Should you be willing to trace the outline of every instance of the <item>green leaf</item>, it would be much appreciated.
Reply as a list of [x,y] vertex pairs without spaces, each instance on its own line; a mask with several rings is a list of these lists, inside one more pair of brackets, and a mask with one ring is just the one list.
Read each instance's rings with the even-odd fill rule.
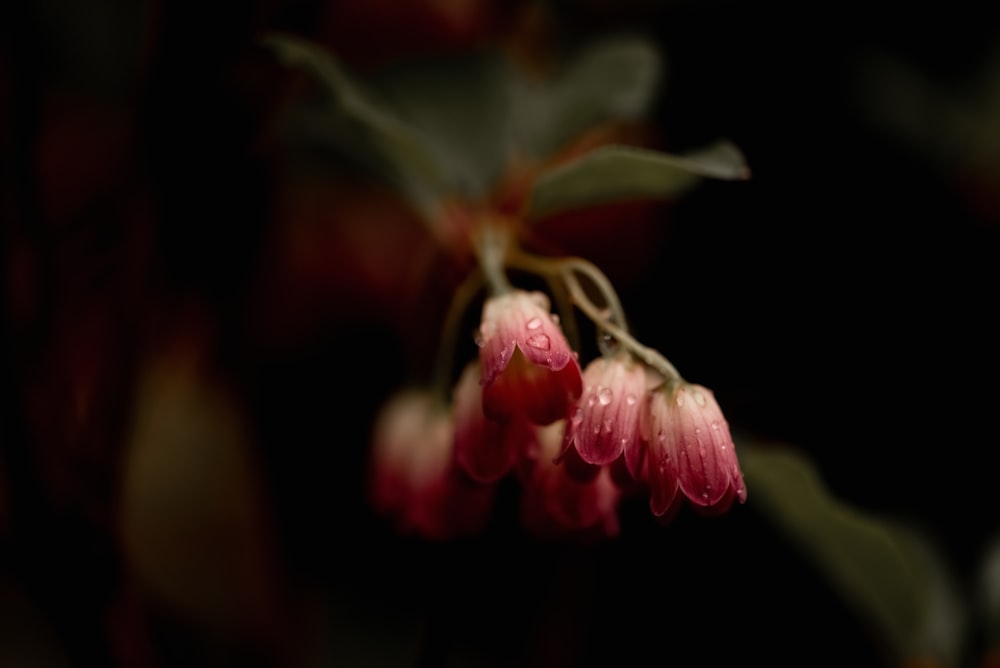
[[511,97],[512,64],[496,52],[483,51],[421,59],[408,59],[374,75],[369,82],[393,112],[419,133],[442,167],[453,194],[473,198],[485,196],[500,179],[507,166],[513,142],[510,131],[510,114],[515,102]]
[[433,210],[440,198],[452,191],[447,174],[432,146],[418,131],[397,117],[376,100],[374,95],[351,77],[324,47],[297,36],[275,33],[264,36],[262,43],[273,50],[282,62],[290,66],[301,68],[315,76],[329,96],[322,109],[305,111],[298,119],[311,137],[355,159],[395,184],[423,211]]
[[517,102],[512,115],[513,132],[518,149],[534,157],[548,157],[587,130],[606,121],[638,121],[645,117],[661,84],[663,65],[661,56],[654,44],[640,36],[623,34],[608,37],[585,46],[551,77],[543,79],[521,76],[511,80],[512,96]]
[[741,153],[731,142],[719,141],[705,149],[685,155],[671,155],[647,149],[617,145],[598,148],[579,159],[552,169],[539,177],[534,186],[529,201],[528,218],[534,218],[561,211],[612,202],[646,199],[669,199],[677,197],[695,186],[704,178],[739,180],[749,178],[749,170]]
[[768,445],[740,445],[740,458],[749,494],[748,505],[767,516],[815,565],[844,597],[845,601],[878,632],[895,659],[934,658],[951,664],[960,642],[959,627],[940,624],[940,611],[959,609],[959,605],[944,606],[951,594],[942,584],[943,567],[932,559],[928,544],[916,540],[916,534],[902,525],[852,507],[830,494],[810,460],[792,447]]

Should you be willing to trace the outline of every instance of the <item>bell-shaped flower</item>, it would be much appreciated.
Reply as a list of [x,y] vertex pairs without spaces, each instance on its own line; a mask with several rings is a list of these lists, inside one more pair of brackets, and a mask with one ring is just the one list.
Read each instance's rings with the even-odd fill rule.
[[574,449],[560,456],[564,424],[560,421],[548,426],[536,428],[535,456],[524,462],[520,469],[524,490],[521,508],[522,523],[529,531],[542,538],[600,539],[617,535],[620,528],[618,514],[622,491],[614,482],[609,467],[595,467],[594,475],[581,479],[571,473],[572,460],[579,457]]
[[516,290],[486,299],[477,342],[480,346],[480,360],[482,368],[483,410],[489,418],[503,422],[521,414],[540,426],[550,424],[566,416],[568,407],[582,392],[582,374],[575,355],[549,310],[549,301],[545,293]]
[[583,371],[583,393],[570,413],[565,433],[564,450],[574,446],[581,459],[589,464],[602,465],[610,464],[626,453],[626,462],[639,461],[641,445],[640,417],[646,401],[645,370],[625,351],[612,356],[595,358]]
[[419,535],[424,538],[441,540],[482,532],[492,511],[495,487],[475,482],[456,466],[453,447],[454,437],[453,420],[447,406],[427,391],[407,390],[396,395],[384,406],[375,423],[367,485],[368,497],[374,511],[391,519],[399,533]]
[[522,416],[516,415],[511,419],[500,423],[484,415],[479,365],[471,362],[464,370],[456,386],[454,394],[455,438],[455,454],[458,465],[474,480],[485,483],[494,482],[510,472],[534,438],[534,426]]
[[707,514],[717,514],[727,511],[735,499],[745,503],[747,493],[728,424],[712,392],[702,386],[678,380],[669,382],[652,392],[651,402],[644,423],[644,436],[648,442],[645,469],[651,494],[650,503],[653,514],[657,516],[670,515],[685,498],[697,511]]

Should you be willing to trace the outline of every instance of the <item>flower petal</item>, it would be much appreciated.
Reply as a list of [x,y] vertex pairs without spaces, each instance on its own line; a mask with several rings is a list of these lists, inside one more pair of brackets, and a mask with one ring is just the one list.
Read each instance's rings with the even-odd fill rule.
[[488,483],[498,480],[512,470],[531,435],[531,427],[523,419],[504,422],[498,422],[487,417],[483,412],[482,394],[479,385],[479,366],[471,363],[466,368],[456,386],[454,397],[455,425],[455,457],[459,465],[470,477],[479,482]]

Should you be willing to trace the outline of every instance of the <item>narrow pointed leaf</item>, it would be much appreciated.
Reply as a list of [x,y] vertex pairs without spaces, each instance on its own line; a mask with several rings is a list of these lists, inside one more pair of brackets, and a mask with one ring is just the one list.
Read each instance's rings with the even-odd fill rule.
[[394,183],[422,209],[431,209],[439,196],[449,191],[447,175],[427,140],[378,102],[359,82],[355,81],[326,49],[319,45],[296,36],[274,33],[264,37],[263,44],[272,49],[285,65],[302,68],[316,77],[329,95],[328,104],[317,113],[313,110],[300,117],[313,138],[355,159]]
[[557,70],[552,78],[534,79],[522,76],[512,80],[513,96],[516,101],[512,122],[518,148],[535,157],[545,157],[554,153],[585,131],[608,121],[639,121],[647,114],[663,79],[663,65],[660,53],[651,42],[635,35],[615,35],[589,44],[576,53],[561,70]]
[[853,507],[830,494],[810,460],[795,449],[783,446],[741,445],[740,460],[752,501],[747,504],[767,516],[803,553],[845,598],[846,602],[880,634],[887,650],[895,653],[900,661],[926,655],[928,626],[933,623],[934,605],[939,602],[931,587],[930,562],[902,526]]
[[485,50],[476,52],[407,60],[375,74],[369,82],[401,119],[421,134],[443,168],[454,193],[473,198],[485,195],[500,179],[506,167],[511,149],[510,116],[514,102],[510,85],[514,69],[511,63],[497,51]]
[[615,145],[596,149],[579,159],[555,168],[543,174],[535,183],[529,203],[528,217],[533,218],[566,210],[582,208],[598,204],[645,199],[673,199],[693,188],[704,178],[740,180],[749,178],[749,171],[741,152],[728,141],[720,141],[705,149],[685,155],[673,155],[642,148]]

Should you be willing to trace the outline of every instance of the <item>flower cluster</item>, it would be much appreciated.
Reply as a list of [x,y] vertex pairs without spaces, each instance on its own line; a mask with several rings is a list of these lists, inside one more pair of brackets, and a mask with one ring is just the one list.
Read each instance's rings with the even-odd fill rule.
[[[482,530],[492,509],[488,499],[499,481],[513,475],[523,487],[521,514],[524,526],[543,536],[607,536],[617,534],[619,505],[625,494],[646,493],[653,516],[668,522],[684,504],[709,516],[727,511],[735,501],[745,502],[746,490],[728,424],[711,390],[685,381],[665,357],[638,342],[627,330],[619,301],[608,279],[597,267],[577,257],[538,257],[517,246],[516,226],[501,219],[470,216],[468,233],[479,261],[475,275],[485,290],[480,324],[474,334],[479,359],[467,362],[448,393],[407,393],[389,403],[377,423],[373,446],[372,495],[377,508],[396,518],[399,528],[432,537],[444,537]],[[599,354],[583,366],[561,323],[581,312],[590,318],[599,333]],[[509,275],[513,269],[540,275],[566,295],[563,313],[553,312],[549,293],[512,286]],[[467,293],[454,304],[456,310],[467,308]],[[602,297],[595,302],[589,295],[596,291]]]
[[[319,87],[290,135],[314,140],[378,174],[410,204],[446,260],[436,274],[454,292],[441,324],[435,381],[391,399],[375,423],[368,490],[373,507],[393,519],[400,530],[438,539],[482,530],[490,516],[494,490],[510,476],[521,482],[523,524],[542,535],[617,533],[620,502],[625,494],[648,493],[652,514],[668,521],[685,502],[705,514],[721,513],[747,496],[728,426],[710,390],[686,382],[664,356],[633,338],[614,287],[597,265],[579,257],[537,253],[539,226],[561,213],[581,212],[595,205],[673,199],[704,178],[743,180],[750,174],[739,150],[724,140],[698,151],[673,156],[648,148],[637,125],[651,107],[662,70],[657,45],[636,35],[613,35],[584,46],[567,59],[524,68],[528,53],[512,60],[504,50],[397,67],[361,83],[325,48],[292,35],[274,34],[263,41],[285,62],[312,74]],[[474,335],[479,354],[455,372],[457,329],[481,296],[482,313]],[[597,335],[595,355],[579,344],[581,313]],[[544,293],[527,279],[537,279],[549,287]]]

